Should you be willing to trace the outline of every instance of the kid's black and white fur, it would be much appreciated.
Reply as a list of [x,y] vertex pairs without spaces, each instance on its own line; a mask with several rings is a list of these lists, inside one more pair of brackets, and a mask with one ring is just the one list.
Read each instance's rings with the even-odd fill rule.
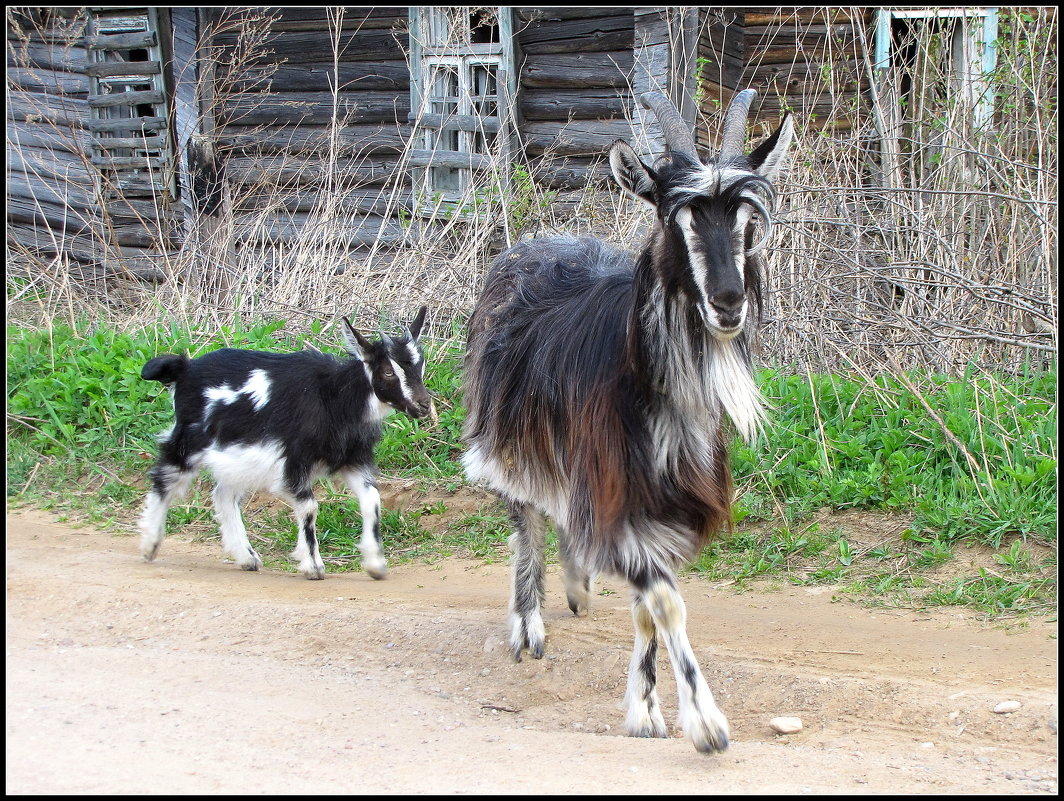
[[262,489],[291,505],[299,532],[293,557],[308,580],[325,578],[315,528],[318,505],[313,492],[313,482],[328,475],[338,475],[358,498],[362,515],[361,566],[376,580],[387,573],[380,532],[380,496],[377,488],[374,447],[382,435],[382,419],[396,408],[417,419],[435,411],[424,381],[425,360],[419,340],[427,309],[422,307],[403,335],[370,342],[344,318],[343,336],[350,356],[346,360],[312,350],[286,354],[224,348],[194,359],[169,353],[146,362],[141,377],[163,383],[171,390],[176,414],[173,428],[159,436],[159,457],[150,474],[151,485],[139,523],[141,552],[148,562],[154,559],[164,536],[167,508],[184,494],[203,468],[214,476],[213,500],[224,550],[245,570],[257,570],[263,562],[248,540],[239,505],[248,494]]

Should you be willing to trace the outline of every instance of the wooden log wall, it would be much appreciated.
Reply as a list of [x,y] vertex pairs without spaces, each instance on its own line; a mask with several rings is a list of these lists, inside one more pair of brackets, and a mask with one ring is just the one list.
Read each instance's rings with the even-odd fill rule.
[[578,191],[587,187],[589,179],[599,184],[607,180],[608,170],[604,165],[606,151],[615,139],[631,137],[630,112],[633,63],[633,13],[631,8],[589,7],[517,8],[516,34],[523,60],[519,67],[519,108],[522,119],[519,135],[537,181],[551,188]]
[[702,8],[698,49],[699,83],[703,112],[698,133],[699,144],[715,147],[720,120],[716,109],[727,104],[737,91],[746,88],[758,89],[758,98],[752,108],[751,120],[761,134],[775,129],[787,108],[800,115],[804,125],[817,129],[829,126],[841,131],[852,127],[863,93],[869,88],[859,33],[869,36],[874,8],[814,7]]
[[[223,156],[232,196],[237,238],[250,242],[289,243],[305,236],[316,220],[323,190],[339,202],[330,210],[344,220],[328,230],[350,248],[402,239],[403,230],[398,223],[398,209],[409,202],[410,170],[401,168],[401,158],[412,132],[409,123],[410,74],[405,55],[408,7],[347,7],[340,19],[336,51],[325,7],[248,9],[245,14],[266,14],[272,19],[263,57],[248,66],[259,67],[266,81],[253,74],[229,76],[235,92],[216,101],[217,144]],[[238,32],[230,30],[215,37],[213,44],[231,52]],[[330,124],[335,116],[345,124],[333,133]]]
[[8,241],[32,256],[49,261],[60,253],[84,265],[94,274],[158,278],[157,254],[168,245],[160,240],[160,232],[170,228],[165,209],[160,217],[158,202],[121,198],[105,204],[100,202],[92,153],[90,94],[85,37],[87,20],[76,8],[14,12],[8,23],[7,196]]

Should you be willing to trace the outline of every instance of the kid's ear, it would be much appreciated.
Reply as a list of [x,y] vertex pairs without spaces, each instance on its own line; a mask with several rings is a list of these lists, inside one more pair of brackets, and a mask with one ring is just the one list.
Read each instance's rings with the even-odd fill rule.
[[618,140],[611,147],[609,154],[609,160],[614,178],[625,192],[652,205],[656,205],[656,175],[652,169],[643,164],[633,149],[624,141]]
[[364,362],[369,361],[373,350],[373,346],[361,333],[356,330],[347,317],[343,317],[346,328],[341,329],[342,336],[344,340],[347,351],[353,356]]
[[407,326],[407,332],[411,340],[416,341],[419,337],[426,318],[427,310],[427,306],[423,305],[411,323]]

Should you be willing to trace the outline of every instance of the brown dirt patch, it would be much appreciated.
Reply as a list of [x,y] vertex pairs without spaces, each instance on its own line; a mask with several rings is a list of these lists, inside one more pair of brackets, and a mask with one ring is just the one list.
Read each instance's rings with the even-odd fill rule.
[[[546,659],[512,663],[505,646],[508,567],[451,559],[432,565],[396,565],[386,581],[374,582],[361,573],[330,574],[323,583],[276,571],[246,573],[223,561],[216,543],[169,536],[154,564],[141,561],[133,537],[62,526],[43,513],[21,511],[7,514],[7,793],[803,793],[1056,793],[1056,619],[995,626],[966,611],[870,610],[836,599],[828,587],[740,593],[695,579],[683,580],[691,641],[733,732],[733,745],[723,755],[701,756],[682,739],[644,740],[623,737],[620,709],[632,636],[626,589],[616,581],[601,581],[591,616],[577,618],[568,613],[556,567],[548,575]],[[661,696],[667,719],[677,712],[670,665],[660,656]],[[776,715],[798,715],[806,726],[798,735],[774,735],[766,723]],[[991,710],[1004,699],[1021,701],[1020,711],[1001,716]]]

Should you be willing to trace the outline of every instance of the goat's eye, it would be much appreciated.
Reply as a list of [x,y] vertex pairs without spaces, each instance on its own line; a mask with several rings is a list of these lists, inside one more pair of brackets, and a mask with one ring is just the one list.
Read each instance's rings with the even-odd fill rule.
[[381,369],[382,376],[386,378],[391,378],[395,376],[394,372],[391,367],[386,366]]

